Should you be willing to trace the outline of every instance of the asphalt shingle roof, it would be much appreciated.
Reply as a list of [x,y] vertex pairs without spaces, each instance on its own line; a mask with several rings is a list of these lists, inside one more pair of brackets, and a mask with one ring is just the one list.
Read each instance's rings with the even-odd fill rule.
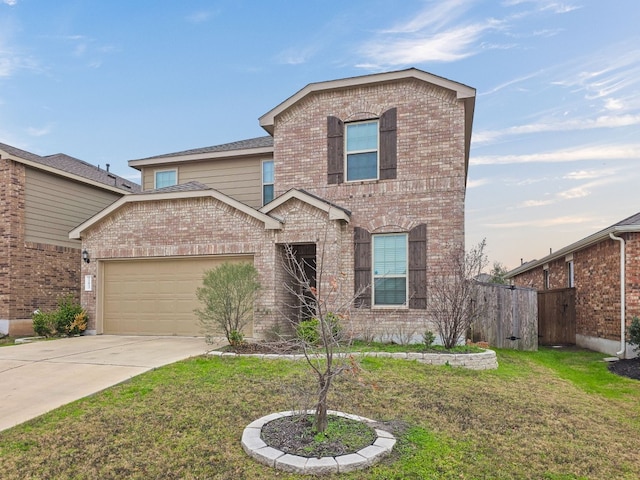
[[143,158],[137,160],[145,160],[166,158],[180,156],[224,152],[230,152],[236,150],[240,150],[258,148],[273,147],[273,137],[266,135],[268,136],[259,137],[212,146],[193,149]]
[[184,183],[156,189],[150,191],[138,192],[139,194],[157,193],[189,192],[208,190],[213,190],[213,188],[201,183],[197,181],[192,181]]
[[72,174],[128,192],[139,192],[142,188],[137,184],[105,170],[81,160],[62,153],[46,156],[40,156],[27,151],[16,148],[6,144],[0,143],[0,149],[14,156],[53,168]]

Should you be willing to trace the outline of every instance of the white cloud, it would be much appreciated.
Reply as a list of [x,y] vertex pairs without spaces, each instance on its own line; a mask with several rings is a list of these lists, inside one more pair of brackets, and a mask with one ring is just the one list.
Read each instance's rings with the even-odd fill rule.
[[3,3],[10,6],[15,6],[17,4],[17,0],[2,0]]
[[564,216],[552,218],[535,219],[500,223],[487,223],[487,227],[501,229],[525,228],[530,227],[544,228],[562,225],[566,225],[570,224],[574,225],[579,224],[588,224],[593,222],[593,218],[584,216],[571,215],[573,216]]
[[473,133],[473,140],[474,144],[484,144],[494,142],[503,137],[513,135],[531,134],[547,132],[574,131],[588,130],[600,128],[616,128],[636,125],[640,125],[640,113],[634,115],[630,114],[624,115],[602,115],[594,119],[582,118],[578,118],[562,121],[550,121],[546,123],[542,122],[523,125],[508,128],[500,130],[486,130]]
[[574,180],[584,180],[598,178],[615,175],[617,171],[613,169],[602,169],[598,170],[584,170],[574,171],[569,173],[563,177],[563,179]]
[[473,180],[469,180],[467,183],[467,189],[475,188],[478,187],[486,185],[492,182],[491,181],[491,180],[487,178],[480,178],[482,179]]
[[47,125],[47,126],[39,128],[32,127],[28,127],[27,132],[30,136],[37,137],[45,136],[46,135],[50,134],[53,128],[52,125]]
[[186,20],[191,23],[197,24],[206,22],[215,16],[218,12],[206,11],[198,11],[191,14],[186,17]]
[[471,165],[497,165],[531,163],[559,163],[579,161],[584,161],[629,160],[633,159],[640,160],[640,144],[620,144],[618,145],[599,145],[578,147],[547,152],[541,152],[529,154],[491,155],[472,157],[470,161]]

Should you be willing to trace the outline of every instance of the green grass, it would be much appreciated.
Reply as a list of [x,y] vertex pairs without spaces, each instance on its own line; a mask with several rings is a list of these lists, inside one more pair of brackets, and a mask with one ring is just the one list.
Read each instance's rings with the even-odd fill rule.
[[[412,361],[376,358],[363,358],[361,374],[337,381],[328,407],[382,421],[399,438],[392,455],[368,470],[341,475],[340,479],[640,479],[640,383],[608,373],[601,354],[576,350],[543,349],[539,352],[498,351],[499,370],[477,371],[425,365]],[[66,478],[83,479],[149,478],[178,479],[296,479],[296,475],[274,470],[250,460],[239,445],[242,432],[247,423],[272,412],[308,407],[313,398],[314,382],[304,363],[241,357],[201,357],[163,367],[0,433],[0,476],[4,479]]]

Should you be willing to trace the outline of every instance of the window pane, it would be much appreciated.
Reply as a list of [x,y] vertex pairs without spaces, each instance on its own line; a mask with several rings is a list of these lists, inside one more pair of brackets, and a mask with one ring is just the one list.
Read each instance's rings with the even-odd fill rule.
[[377,179],[377,152],[370,152],[372,153],[353,154],[347,155],[347,180],[349,181],[369,179]]
[[263,205],[265,205],[273,200],[274,196],[274,186],[272,185],[263,185]]
[[377,150],[378,144],[377,133],[378,135],[378,122],[371,122],[351,124],[347,124],[347,152],[353,151],[372,150]]
[[269,184],[274,183],[274,165],[273,161],[265,161],[262,163],[263,171],[263,183],[265,184]]
[[407,266],[406,235],[387,235],[383,236],[376,236],[374,240],[374,276],[393,275],[406,275],[406,270]]
[[374,293],[376,305],[403,305],[406,301],[406,280],[403,276],[402,278],[384,278],[376,279],[374,286],[375,290]]
[[176,177],[176,170],[171,170],[173,171],[169,171],[157,172],[155,174],[155,188],[162,188],[170,186],[176,185],[177,182]]

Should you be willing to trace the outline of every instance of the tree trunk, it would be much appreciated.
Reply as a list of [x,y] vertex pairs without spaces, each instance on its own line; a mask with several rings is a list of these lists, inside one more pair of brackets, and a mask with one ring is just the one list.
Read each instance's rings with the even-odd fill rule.
[[328,423],[327,412],[327,395],[330,387],[331,379],[330,375],[320,375],[319,382],[320,388],[318,396],[318,402],[316,406],[316,410],[314,424],[314,428],[316,432],[321,433],[325,431]]

